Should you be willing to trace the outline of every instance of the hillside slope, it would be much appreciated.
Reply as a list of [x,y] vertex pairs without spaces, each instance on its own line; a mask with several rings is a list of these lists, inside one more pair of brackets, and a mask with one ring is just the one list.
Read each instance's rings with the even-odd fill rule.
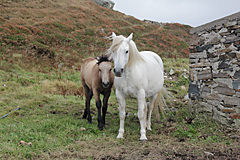
[[39,57],[45,57],[44,60],[49,60],[53,66],[57,63],[63,63],[70,67],[77,64],[81,57],[100,55],[109,47],[109,41],[103,37],[110,36],[113,30],[117,35],[120,34],[127,36],[133,32],[134,34],[134,40],[137,45],[139,50],[151,50],[165,57],[173,57],[175,53],[179,57],[186,57],[188,53],[189,29],[192,27],[179,24],[167,24],[160,26],[145,23],[131,16],[126,15],[117,11],[107,9],[95,4],[89,0],[43,0],[39,1],[23,0],[4,0],[0,5],[1,8],[0,13],[0,59],[11,63],[13,61],[16,63],[19,59],[23,60],[24,67],[31,62],[35,63],[39,62]]

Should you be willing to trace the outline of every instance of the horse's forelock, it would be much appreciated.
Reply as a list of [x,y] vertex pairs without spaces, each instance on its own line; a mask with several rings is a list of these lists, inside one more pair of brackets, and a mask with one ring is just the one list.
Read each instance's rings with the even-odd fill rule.
[[110,55],[117,50],[124,39],[124,36],[120,35],[121,36],[117,36],[113,38],[113,41],[111,47],[108,49],[107,54]]
[[111,62],[107,56],[101,56],[98,60],[97,64],[99,65],[100,63],[105,62]]
[[[130,50],[129,51],[129,55],[130,53],[128,64],[129,66],[135,63],[142,61],[144,61],[143,57],[141,57],[137,48],[135,42],[131,40],[129,43]],[[116,51],[124,40],[125,38],[125,37],[121,35],[119,36],[113,37],[113,41],[111,47],[108,49],[107,54],[108,56],[109,54],[109,59],[112,59],[112,53],[117,53],[114,51]]]

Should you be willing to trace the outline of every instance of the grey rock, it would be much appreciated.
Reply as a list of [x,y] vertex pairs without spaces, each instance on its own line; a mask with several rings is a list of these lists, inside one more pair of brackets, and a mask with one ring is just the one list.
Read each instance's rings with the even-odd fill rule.
[[207,44],[202,46],[198,45],[197,44],[196,48],[198,52],[203,52],[204,50],[208,50],[212,48],[214,45],[212,44]]
[[197,84],[190,83],[189,86],[189,98],[193,100],[196,100],[200,98],[200,90]]
[[239,90],[240,88],[240,80],[233,80],[232,84],[233,86],[234,91],[235,90]]
[[203,112],[204,111],[205,112],[212,113],[213,108],[212,105],[209,104],[204,102],[200,102],[201,108],[199,106],[198,111]]
[[239,105],[240,103],[240,98],[236,97],[234,97],[226,96],[224,99],[224,103],[228,105]]
[[197,53],[189,53],[189,58],[196,58],[194,59],[199,58],[207,58],[207,54],[205,50],[203,52]]
[[233,78],[236,79],[240,79],[240,71],[236,71],[234,74]]
[[228,29],[226,28],[222,28],[219,32],[219,34],[222,33],[228,32]]
[[217,93],[225,95],[234,95],[235,93],[236,92],[232,89],[225,87],[218,87],[214,88],[214,91]]
[[113,1],[109,0],[92,0],[92,1],[101,6],[109,9],[113,9],[113,8],[115,4]]
[[212,78],[212,74],[211,70],[206,70],[204,71],[198,72],[197,77],[198,80],[202,80],[211,79]]
[[240,92],[236,92],[236,96],[239,97],[240,97]]
[[232,22],[227,22],[225,26],[228,27],[229,27],[233,26],[237,24],[237,21],[230,21]]

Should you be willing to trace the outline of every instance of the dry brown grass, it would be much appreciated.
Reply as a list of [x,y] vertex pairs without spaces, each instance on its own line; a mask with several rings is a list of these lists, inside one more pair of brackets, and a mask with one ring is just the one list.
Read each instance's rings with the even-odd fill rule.
[[[58,1],[54,0],[45,0],[39,1],[23,0],[25,1],[15,0],[9,1],[3,0],[1,4],[0,19],[0,33],[1,37],[0,42],[1,60],[12,58],[10,54],[23,54],[23,57],[29,59],[34,63],[39,60],[35,57],[29,57],[25,53],[26,49],[33,45],[37,45],[43,48],[47,48],[56,53],[56,59],[51,59],[51,63],[53,66],[61,60],[70,67],[76,64],[83,57],[99,55],[103,54],[109,46],[109,41],[103,38],[110,35],[113,30],[117,34],[122,34],[126,36],[133,32],[134,32],[134,40],[139,48],[139,50],[152,50],[161,55],[164,53],[169,53],[175,51],[183,56],[187,56],[187,45],[189,38],[188,32],[191,27],[178,24],[166,24],[166,27],[161,27],[154,25],[145,23],[135,18],[116,11],[107,9],[97,5],[90,0],[69,0],[71,1],[62,0]],[[28,64],[31,62],[26,60],[23,64]],[[164,54],[167,58],[168,55],[172,56],[172,54]],[[70,53],[70,58],[65,56]],[[18,59],[13,62],[17,63]],[[101,32],[103,28],[105,32]],[[44,63],[46,66],[48,63]]]

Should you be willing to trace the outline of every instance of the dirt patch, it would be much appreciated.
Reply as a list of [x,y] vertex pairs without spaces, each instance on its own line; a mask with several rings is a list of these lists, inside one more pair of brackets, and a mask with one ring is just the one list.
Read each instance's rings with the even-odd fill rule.
[[123,145],[119,146],[113,144],[108,147],[102,148],[98,148],[98,153],[91,157],[94,159],[100,159],[104,160],[109,159],[115,160],[124,159],[189,159],[193,160],[198,159],[240,159],[240,148],[237,142],[233,144],[229,145],[220,145],[208,143],[181,142],[176,139],[165,136],[161,136],[157,137],[152,134],[147,142],[143,142],[129,143],[126,141]]
[[[145,142],[135,141],[137,142],[129,142],[126,139],[122,140],[122,144],[115,142],[109,142],[104,144],[97,140],[92,144],[86,141],[77,142],[78,147],[74,146],[69,147],[72,148],[71,152],[62,151],[65,153],[59,154],[55,153],[51,155],[53,159],[64,158],[68,159],[75,158],[109,160],[131,160],[136,159],[140,160],[147,159],[163,159],[168,160],[177,159],[197,160],[216,159],[220,159],[224,160],[227,159],[232,160],[236,160],[240,159],[240,152],[239,142],[235,142],[230,145],[217,144],[207,143],[195,143],[191,141],[187,142],[178,142],[178,140],[167,136],[148,135],[149,140]],[[78,148],[81,146],[81,150],[80,152],[73,148]]]

